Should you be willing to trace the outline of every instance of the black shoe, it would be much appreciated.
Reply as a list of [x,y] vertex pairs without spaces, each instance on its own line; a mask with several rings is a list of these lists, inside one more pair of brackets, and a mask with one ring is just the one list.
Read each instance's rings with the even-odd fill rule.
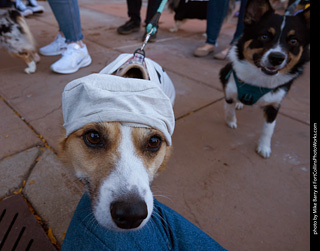
[[129,34],[134,32],[138,32],[140,28],[140,23],[131,19],[128,21],[123,25],[117,28],[117,32],[124,35]]
[[[148,42],[152,42],[151,43],[156,41],[157,31],[155,34],[151,35],[148,41]],[[146,37],[147,33],[148,32],[145,32],[142,38],[142,41],[144,41]]]

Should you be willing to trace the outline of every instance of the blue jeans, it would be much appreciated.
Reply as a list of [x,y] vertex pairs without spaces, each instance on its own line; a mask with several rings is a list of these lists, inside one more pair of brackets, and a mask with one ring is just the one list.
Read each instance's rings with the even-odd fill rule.
[[79,41],[83,39],[83,36],[81,28],[80,14],[79,11],[78,0],[48,0],[48,1],[57,21],[59,26],[59,30],[64,34],[67,43]]
[[209,0],[207,10],[207,27],[206,31],[207,37],[206,43],[213,44],[211,45],[216,45],[216,42],[223,23],[223,21],[227,13],[229,4],[229,0]]
[[[206,31],[207,35],[207,39],[206,43],[212,44],[215,45],[225,17],[228,11],[229,1],[230,0],[209,0],[208,6],[207,21],[207,29]],[[231,44],[233,44],[239,39],[242,34],[244,25],[243,22],[245,8],[247,1],[248,0],[241,0],[241,2],[238,19],[237,26],[234,36],[231,42]]]
[[91,207],[91,203],[88,195],[84,194],[77,207],[70,224],[61,249],[62,251],[105,250],[134,250],[144,250],[161,251],[168,250],[199,251],[226,250],[205,233],[184,218],[176,212],[155,200],[154,201],[154,210],[150,220],[142,229],[136,231],[126,232],[117,232],[106,229],[100,226],[95,219]]
[[244,26],[243,20],[244,18],[245,7],[247,2],[247,0],[241,0],[241,3],[239,12],[237,25],[235,33],[233,38],[231,42],[231,45],[235,43],[240,37],[242,34]]

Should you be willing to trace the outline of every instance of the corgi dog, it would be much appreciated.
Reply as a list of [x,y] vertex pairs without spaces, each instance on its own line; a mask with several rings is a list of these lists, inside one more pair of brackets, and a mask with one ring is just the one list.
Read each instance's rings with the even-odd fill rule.
[[240,109],[245,105],[251,105],[255,104],[259,106],[263,109],[265,117],[265,121],[261,137],[258,144],[257,151],[262,157],[266,158],[270,157],[271,151],[271,140],[276,122],[276,118],[280,107],[280,103],[289,90],[294,80],[302,73],[304,64],[309,60],[310,26],[310,7],[294,16],[280,15],[275,13],[268,0],[248,0],[245,11],[243,35],[231,49],[228,56],[230,62],[220,72],[220,80],[223,86],[225,97],[225,116],[228,126],[232,128],[237,128],[236,108]]
[[40,57],[36,51],[35,42],[31,32],[25,20],[18,11],[14,10],[0,10],[0,47],[4,47],[12,56],[20,58],[24,60],[28,67],[24,71],[28,74],[34,73],[36,70],[36,63],[40,62]]
[[163,170],[170,155],[171,149],[171,136],[174,126],[173,104],[175,96],[174,86],[166,73],[157,63],[137,53],[132,58],[132,54],[122,54],[115,60],[108,65],[98,74],[93,74],[69,83],[64,90],[62,102],[63,108],[64,125],[67,134],[60,143],[59,156],[64,163],[74,169],[77,177],[84,182],[91,200],[93,214],[100,225],[111,230],[120,231],[136,230],[142,228],[149,220],[153,210],[153,197],[150,187],[152,181],[159,171]]

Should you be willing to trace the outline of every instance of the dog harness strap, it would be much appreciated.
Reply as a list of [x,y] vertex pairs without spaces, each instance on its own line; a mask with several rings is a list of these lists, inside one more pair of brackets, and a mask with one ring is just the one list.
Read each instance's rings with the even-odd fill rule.
[[274,89],[262,87],[258,87],[244,82],[237,77],[235,72],[232,68],[229,73],[225,76],[227,80],[233,72],[234,79],[237,87],[238,94],[238,98],[241,102],[242,103],[246,105],[252,105],[256,103],[262,96],[274,90]]

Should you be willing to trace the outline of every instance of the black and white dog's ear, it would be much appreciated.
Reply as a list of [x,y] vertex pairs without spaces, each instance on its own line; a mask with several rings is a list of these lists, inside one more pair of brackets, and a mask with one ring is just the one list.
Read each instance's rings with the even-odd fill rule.
[[269,0],[248,0],[246,7],[244,19],[244,23],[248,25],[252,24],[259,21],[267,12],[274,12],[274,10],[269,2]]
[[310,7],[307,8],[298,14],[298,16],[302,16],[304,19],[306,23],[307,28],[310,29]]

